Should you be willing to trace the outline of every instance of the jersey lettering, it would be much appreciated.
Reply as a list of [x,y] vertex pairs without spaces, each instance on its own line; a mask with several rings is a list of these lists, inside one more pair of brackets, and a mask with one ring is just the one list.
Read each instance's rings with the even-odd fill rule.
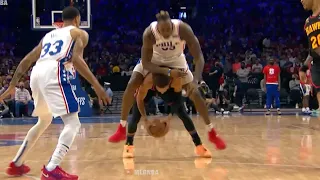
[[42,58],[48,54],[48,52],[50,56],[53,56],[61,52],[62,47],[64,43],[63,42],[62,40],[57,40],[57,41],[52,44],[53,43],[47,43],[43,45],[42,50],[40,57],[41,58]]
[[163,42],[155,45],[157,46],[155,47],[161,47],[161,49],[165,51],[170,50],[174,50],[177,48],[174,46],[179,44],[177,43],[175,43],[175,44],[171,41],[167,42]]
[[274,69],[272,68],[269,69],[269,74],[272,75],[275,73]]

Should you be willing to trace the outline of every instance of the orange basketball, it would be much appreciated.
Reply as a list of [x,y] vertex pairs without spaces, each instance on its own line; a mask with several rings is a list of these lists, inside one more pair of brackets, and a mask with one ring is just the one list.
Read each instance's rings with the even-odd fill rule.
[[153,123],[152,123],[147,127],[146,128],[149,135],[155,137],[155,138],[159,138],[165,136],[167,133],[169,129],[169,125],[165,122],[160,122],[160,119],[155,119],[154,118]]

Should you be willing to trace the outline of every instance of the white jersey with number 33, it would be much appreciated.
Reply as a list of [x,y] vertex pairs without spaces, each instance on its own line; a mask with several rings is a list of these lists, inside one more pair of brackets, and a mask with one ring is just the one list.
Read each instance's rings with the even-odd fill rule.
[[159,32],[157,28],[157,26],[158,22],[152,22],[150,26],[152,32],[155,38],[156,42],[153,46],[153,55],[152,62],[156,64],[161,65],[168,66],[174,68],[185,68],[186,66],[186,62],[184,53],[185,45],[185,41],[180,38],[179,31],[179,27],[182,22],[182,21],[176,19],[172,19],[171,21],[173,25],[173,31],[172,35],[168,38],[164,38]]
[[42,41],[42,49],[41,54],[36,64],[31,71],[30,84],[35,105],[35,109],[33,113],[34,116],[40,116],[44,114],[51,114],[55,117],[71,113],[79,112],[79,107],[78,102],[70,81],[75,78],[75,71],[70,61],[72,54],[74,43],[70,33],[70,30],[77,27],[71,26],[57,29],[46,34]]
[[70,51],[71,50],[73,45],[73,41],[70,32],[71,29],[76,28],[73,26],[69,26],[57,29],[51,31],[45,35],[42,41],[42,51],[39,60],[36,62],[49,61],[59,61],[63,59],[64,58],[70,58],[72,54]]

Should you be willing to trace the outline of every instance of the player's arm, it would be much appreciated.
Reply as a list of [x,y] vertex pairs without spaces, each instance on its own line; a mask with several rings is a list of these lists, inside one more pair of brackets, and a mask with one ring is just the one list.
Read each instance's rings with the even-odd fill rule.
[[277,70],[278,72],[278,88],[280,91],[281,87],[281,76],[279,75],[281,75],[280,71],[281,71],[279,67],[279,65],[277,69],[279,70]]
[[143,67],[152,73],[168,75],[169,71],[169,68],[163,67],[161,67],[157,65],[152,63],[151,61],[153,54],[153,45],[155,41],[155,39],[151,31],[151,27],[147,27],[144,32],[143,35],[143,45],[141,51],[141,58]]
[[192,29],[189,25],[185,23],[181,23],[179,27],[179,33],[182,39],[186,41],[188,48],[192,56],[194,57],[195,61],[195,78],[197,81],[201,81],[202,79],[202,74],[204,66],[204,59],[203,55],[199,42]]
[[303,65],[308,67],[311,62],[313,59],[311,55],[309,54],[305,61],[304,60],[304,64]]
[[[84,49],[88,42],[88,37],[89,39],[87,32],[84,31],[79,29],[72,29],[70,32],[72,37],[75,42],[74,46],[73,51],[72,59],[71,60],[74,66],[81,76],[85,78],[93,87],[97,94],[99,98],[107,96],[106,95],[102,93],[104,92],[105,93],[99,82],[90,70],[90,69],[86,63],[83,58],[83,53]],[[103,100],[105,104],[109,104],[111,102],[110,98],[104,99],[104,98],[100,100]]]
[[152,79],[151,75],[148,75],[144,80],[143,84],[138,88],[138,90],[136,98],[138,108],[141,115],[145,120],[147,116],[146,114],[144,100],[150,88],[151,90],[152,86],[152,81],[149,80],[153,80]]
[[16,70],[10,83],[10,87],[11,86],[15,87],[18,83],[21,78],[25,75],[32,65],[34,63],[39,59],[41,53],[42,47],[42,39],[39,44],[30,52],[25,56],[19,64]]

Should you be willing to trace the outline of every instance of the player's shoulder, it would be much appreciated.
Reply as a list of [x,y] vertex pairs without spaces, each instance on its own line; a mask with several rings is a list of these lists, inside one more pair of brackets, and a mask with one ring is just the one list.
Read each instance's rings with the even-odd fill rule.
[[89,36],[87,32],[86,31],[79,28],[76,28],[76,27],[70,30],[70,32],[71,36],[75,38],[79,36],[83,36],[88,37]]
[[143,33],[143,37],[148,37],[149,38],[153,36],[152,30],[152,26],[150,25],[147,27],[146,27]]

